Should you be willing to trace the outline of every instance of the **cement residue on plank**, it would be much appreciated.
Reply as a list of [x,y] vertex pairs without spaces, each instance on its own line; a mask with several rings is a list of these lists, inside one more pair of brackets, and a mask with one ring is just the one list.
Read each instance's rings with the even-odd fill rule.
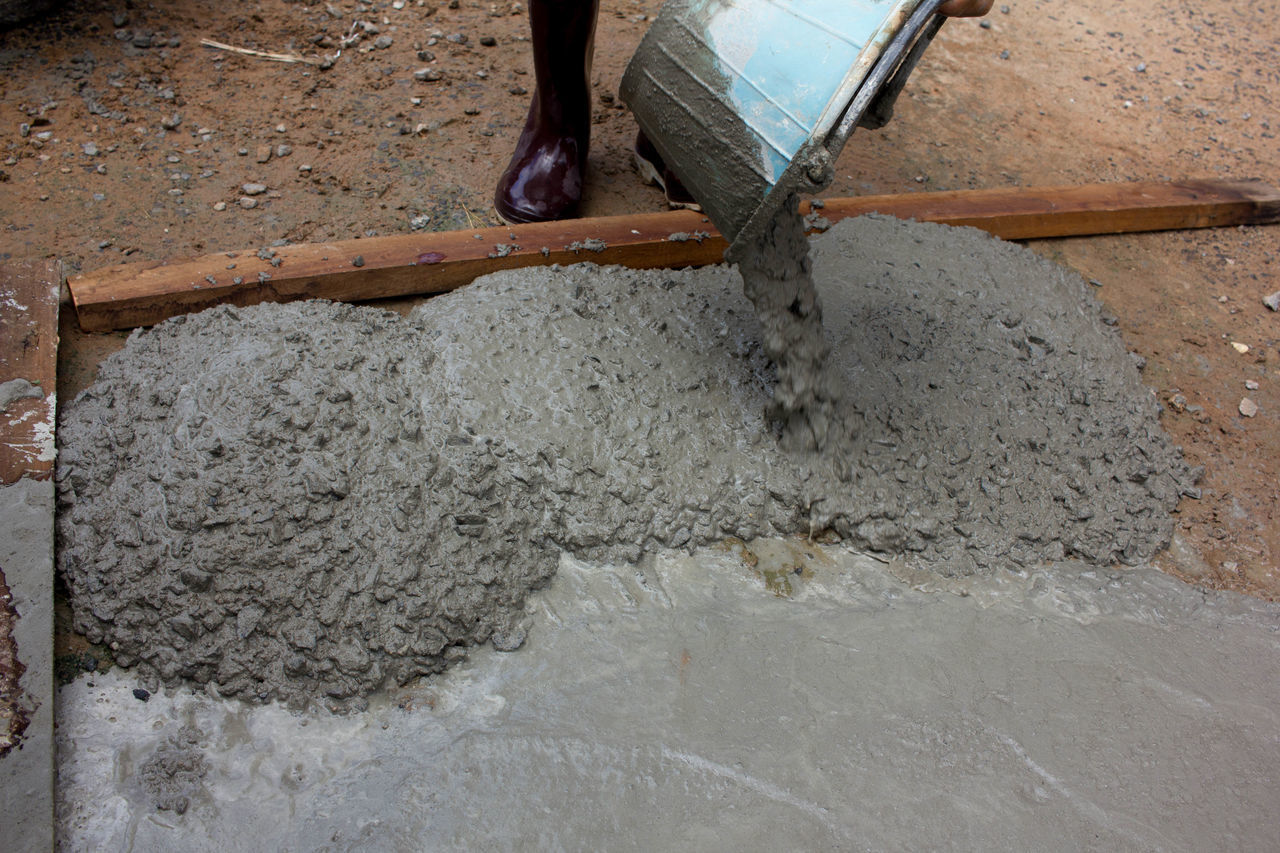
[[812,243],[844,433],[839,457],[783,453],[764,419],[775,377],[739,277],[728,268],[646,272],[583,265],[503,272],[425,304],[406,320],[387,312],[315,303],[206,311],[136,335],[65,414],[60,472],[60,564],[71,590],[77,627],[151,682],[189,682],[240,697],[359,708],[369,692],[441,670],[477,643],[520,646],[525,594],[549,580],[562,550],[587,559],[636,560],[649,551],[782,534],[828,535],[935,570],[963,575],[1072,555],[1101,564],[1142,562],[1169,540],[1177,498],[1195,480],[1156,423],[1156,403],[1079,278],[981,232],[869,218],[843,223]]

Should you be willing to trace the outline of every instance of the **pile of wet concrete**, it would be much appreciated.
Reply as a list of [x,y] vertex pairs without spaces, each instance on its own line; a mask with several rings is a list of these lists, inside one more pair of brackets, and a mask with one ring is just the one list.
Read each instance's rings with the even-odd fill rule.
[[649,551],[779,534],[838,539],[946,574],[969,574],[1072,557],[1100,564],[1143,562],[1168,541],[1176,502],[1197,480],[1158,425],[1156,401],[1080,277],[980,232],[871,217],[842,223],[814,241],[814,274],[823,302],[839,428],[824,454],[786,454],[766,416],[774,377],[753,312],[733,269],[640,271],[584,265],[503,272],[418,307],[411,315],[319,302],[214,309],[137,332],[61,417],[59,564],[71,594],[76,628],[150,682],[187,683],[253,700],[361,708],[369,692],[441,670],[479,642],[516,649],[529,629],[524,598],[552,576],[561,551],[583,559],[634,560]]

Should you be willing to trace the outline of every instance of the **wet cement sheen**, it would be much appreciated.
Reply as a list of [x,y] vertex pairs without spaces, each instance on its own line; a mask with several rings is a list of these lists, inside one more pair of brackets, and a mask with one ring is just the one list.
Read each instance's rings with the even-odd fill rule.
[[[1280,605],[1195,589],[1150,569],[1106,571],[1074,565],[957,579],[903,572],[838,548],[810,548],[791,539],[647,559],[638,566],[604,566],[563,559],[551,588],[531,598],[538,626],[518,655],[482,651],[441,677],[378,698],[364,715],[297,714],[170,690],[138,703],[118,672],[82,678],[62,691],[58,729],[60,849],[71,851],[383,850],[1076,850],[1143,851],[1268,850],[1275,847],[1276,733],[1280,728]],[[183,815],[157,810],[155,794],[136,778],[192,726],[207,767]],[[758,577],[795,567],[807,576],[791,598],[776,597]]]
[[765,418],[775,379],[755,315],[733,270],[637,271],[586,264],[500,273],[423,305],[407,319],[375,309],[317,303],[214,309],[138,333],[62,416],[59,473],[59,562],[71,593],[77,627],[150,682],[191,683],[228,695],[360,709],[368,693],[443,669],[477,643],[518,648],[528,628],[522,607],[528,592],[548,582],[563,551],[582,559],[637,560],[646,552],[773,535],[829,536],[948,574],[983,573],[1072,556],[1097,564],[1142,562],[1168,541],[1177,499],[1195,480],[1157,423],[1157,404],[1079,277],[975,230],[865,218],[840,224],[814,242],[813,271],[825,308],[830,373],[839,388],[840,455],[784,452]]

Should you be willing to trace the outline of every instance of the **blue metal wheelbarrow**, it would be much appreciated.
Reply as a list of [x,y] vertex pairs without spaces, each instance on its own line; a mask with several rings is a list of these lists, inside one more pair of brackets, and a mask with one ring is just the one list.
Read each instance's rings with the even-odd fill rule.
[[834,179],[833,163],[856,126],[879,127],[889,120],[894,102],[908,75],[944,20],[935,11],[942,0],[667,0],[624,72],[620,92],[645,134],[731,244],[726,257],[733,259],[737,247],[754,240],[790,193],[819,192]]

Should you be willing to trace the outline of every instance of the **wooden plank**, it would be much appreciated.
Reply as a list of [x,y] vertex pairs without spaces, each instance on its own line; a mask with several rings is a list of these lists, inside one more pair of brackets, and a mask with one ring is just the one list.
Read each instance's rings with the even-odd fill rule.
[[829,200],[823,213],[831,220],[873,212],[951,225],[976,227],[1008,240],[1034,239],[1226,226],[1280,223],[1280,190],[1260,181],[1192,180],[1172,182],[1141,182],[1052,187],[955,191]]
[[[449,232],[428,232],[317,244],[303,244],[264,250],[220,253],[187,260],[137,263],[108,268],[74,277],[69,281],[80,324],[87,331],[101,331],[153,324],[168,317],[225,303],[240,305],[307,298],[352,301],[441,292],[457,288],[488,272],[519,267],[586,261],[643,268],[697,266],[719,261],[726,245],[715,233],[705,216],[687,211],[668,212]],[[698,239],[669,241],[670,235],[681,232],[701,232]]]
[[[306,298],[352,301],[440,292],[459,287],[488,272],[519,267],[585,261],[642,268],[695,266],[720,262],[727,244],[704,216],[686,210],[455,232],[414,234],[216,254],[187,260],[128,264],[76,276],[69,283],[81,326],[91,332],[153,324],[168,317],[225,302],[239,305]],[[828,200],[819,212],[832,222],[873,211],[923,221],[975,226],[1007,240],[1280,222],[1280,191],[1259,181],[1181,181],[919,193]]]
[[58,315],[61,266],[57,261],[10,261],[0,264],[0,625],[0,818],[5,824],[1,846],[16,850],[53,850],[53,714],[52,639],[53,635],[54,433]]
[[56,358],[58,338],[58,308],[61,273],[60,262],[45,260],[20,260],[0,263],[0,415],[0,484],[11,484],[23,477],[46,479],[52,476],[54,457],[54,420],[56,408]]

